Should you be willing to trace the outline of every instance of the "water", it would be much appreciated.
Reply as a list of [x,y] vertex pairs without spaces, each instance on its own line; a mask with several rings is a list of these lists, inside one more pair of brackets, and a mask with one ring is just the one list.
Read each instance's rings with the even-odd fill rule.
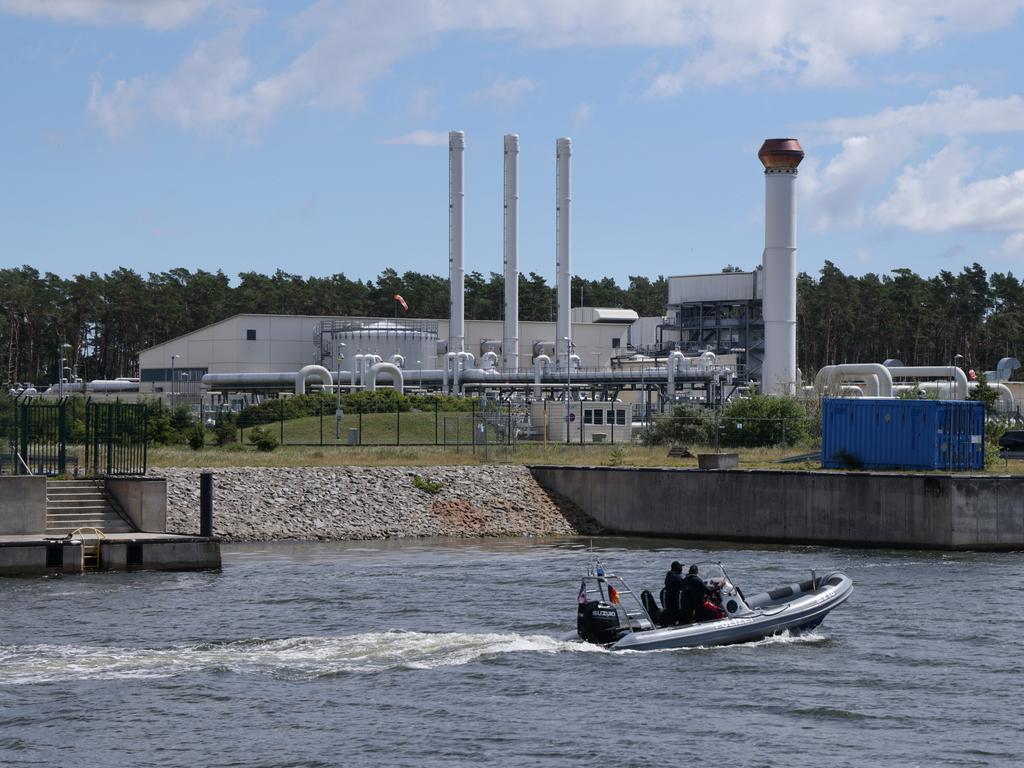
[[7,766],[480,766],[642,766],[676,764],[752,766],[955,766],[1024,764],[1022,684],[1024,680],[1024,554],[919,553],[798,548],[731,548],[680,542],[604,539],[594,542],[603,559],[636,587],[658,587],[670,560],[720,559],[747,594],[833,568],[849,572],[857,586],[853,597],[812,634],[731,647],[640,653],[614,653],[561,639],[574,628],[576,588],[588,556],[581,541],[511,541],[226,545],[223,573],[133,573],[0,581],[0,764]]

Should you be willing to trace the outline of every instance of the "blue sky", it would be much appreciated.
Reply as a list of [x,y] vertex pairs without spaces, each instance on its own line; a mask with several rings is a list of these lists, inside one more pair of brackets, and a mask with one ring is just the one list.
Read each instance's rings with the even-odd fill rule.
[[764,182],[756,151],[766,137],[796,136],[807,152],[799,178],[799,269],[815,274],[827,259],[854,275],[906,267],[926,275],[978,261],[990,271],[1024,272],[1024,2],[676,2],[668,0],[368,0],[272,3],[228,0],[0,0],[0,267],[27,265],[64,275],[129,267],[144,273],[174,268],[346,275],[371,279],[384,268],[447,274],[447,130],[466,131],[466,270],[501,271],[502,135],[521,134],[521,268],[554,279],[554,139],[573,137],[573,272],[589,278],[716,271],[727,263],[752,269],[762,258]]

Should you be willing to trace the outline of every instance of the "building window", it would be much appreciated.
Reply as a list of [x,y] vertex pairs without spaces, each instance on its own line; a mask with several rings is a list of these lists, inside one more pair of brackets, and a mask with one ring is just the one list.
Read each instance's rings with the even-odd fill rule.
[[594,410],[587,408],[589,409],[584,409],[583,416],[583,424],[593,424],[593,416]]
[[246,341],[256,341],[256,329],[247,329],[246,334]]
[[596,425],[602,425],[604,422],[604,410],[594,410],[594,419],[593,423]]
[[624,427],[626,424],[626,414],[625,410],[615,410],[616,424]]
[[611,340],[611,345],[613,349],[618,349],[621,345],[621,341],[620,337],[613,337]]

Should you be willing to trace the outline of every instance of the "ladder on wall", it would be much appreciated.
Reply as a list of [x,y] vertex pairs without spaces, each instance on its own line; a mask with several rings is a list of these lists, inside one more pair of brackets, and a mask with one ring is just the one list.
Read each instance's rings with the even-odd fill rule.
[[70,536],[71,539],[80,539],[82,543],[82,566],[83,572],[95,572],[100,570],[101,564],[102,541],[107,538],[101,529],[91,527],[77,528]]

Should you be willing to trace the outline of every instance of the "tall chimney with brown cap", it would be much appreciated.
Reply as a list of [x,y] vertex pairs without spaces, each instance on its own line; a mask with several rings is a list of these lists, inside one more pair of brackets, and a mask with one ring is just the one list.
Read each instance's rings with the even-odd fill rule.
[[796,185],[797,169],[805,154],[796,138],[766,139],[757,155],[765,167],[766,189],[765,226],[765,246],[763,256],[763,310],[765,334],[765,349],[761,379],[761,391],[768,394],[794,394],[797,382],[796,345]]

